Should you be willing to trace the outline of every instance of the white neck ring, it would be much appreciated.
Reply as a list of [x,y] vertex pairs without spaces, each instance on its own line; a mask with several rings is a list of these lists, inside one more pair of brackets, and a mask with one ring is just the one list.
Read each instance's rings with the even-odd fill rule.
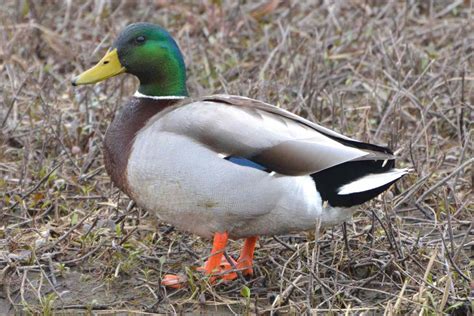
[[137,90],[134,94],[133,96],[137,98],[143,98],[157,100],[177,100],[184,99],[187,97],[185,96],[172,96],[174,95],[166,96],[154,96],[146,95],[141,93]]

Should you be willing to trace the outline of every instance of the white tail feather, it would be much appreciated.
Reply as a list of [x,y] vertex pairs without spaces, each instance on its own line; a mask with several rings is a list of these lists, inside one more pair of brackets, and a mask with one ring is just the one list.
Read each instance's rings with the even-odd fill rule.
[[409,172],[409,169],[392,169],[389,171],[384,173],[376,174],[370,174],[344,185],[339,188],[338,193],[340,195],[345,195],[367,191],[380,187],[386,184],[396,180],[400,178]]

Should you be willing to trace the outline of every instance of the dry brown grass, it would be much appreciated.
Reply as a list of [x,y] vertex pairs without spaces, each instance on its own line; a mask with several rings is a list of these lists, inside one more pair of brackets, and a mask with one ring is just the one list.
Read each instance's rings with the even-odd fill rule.
[[[0,314],[24,311],[30,313],[113,311],[248,313],[264,314],[292,312],[374,313],[428,315],[442,313],[468,314],[472,311],[473,219],[472,181],[473,169],[472,127],[474,96],[474,25],[472,1],[331,1],[287,2],[265,1],[259,9],[251,4],[239,6],[230,1],[187,4],[164,0],[139,3],[132,1],[18,1],[4,1],[0,10],[1,31],[0,62],[0,187],[1,201],[0,244]],[[261,239],[256,254],[255,277],[213,287],[189,269],[194,281],[189,287],[178,291],[167,291],[158,284],[163,273],[198,265],[209,250],[209,242],[154,222],[153,215],[129,205],[129,199],[113,187],[103,168],[101,149],[103,135],[117,108],[133,93],[137,81],[126,75],[95,86],[72,89],[69,80],[101,57],[117,33],[128,23],[147,20],[167,27],[180,44],[186,57],[191,95],[225,92],[257,98],[273,103],[360,140],[389,145],[401,156],[397,165],[415,170],[383,196],[365,205],[351,223],[324,231]],[[235,256],[241,243],[232,241],[229,253]]]

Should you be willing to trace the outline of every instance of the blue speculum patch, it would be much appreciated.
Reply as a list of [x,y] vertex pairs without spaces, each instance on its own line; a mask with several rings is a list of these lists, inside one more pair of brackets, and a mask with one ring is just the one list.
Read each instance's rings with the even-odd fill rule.
[[241,157],[233,156],[229,156],[224,158],[225,159],[233,163],[241,166],[248,167],[267,172],[272,172],[268,168],[249,159]]

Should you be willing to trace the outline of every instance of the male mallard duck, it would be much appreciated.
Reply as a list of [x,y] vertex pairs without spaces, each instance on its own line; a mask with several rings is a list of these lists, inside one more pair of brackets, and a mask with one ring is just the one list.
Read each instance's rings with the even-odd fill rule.
[[[270,104],[240,96],[216,95],[194,99],[188,97],[185,66],[180,49],[168,32],[159,26],[147,23],[135,23],[125,28],[99,63],[72,80],[73,85],[92,84],[125,72],[135,75],[141,81],[138,90],[111,123],[105,136],[105,166],[113,182],[142,208],[155,212],[159,218],[181,229],[205,237],[214,237],[213,247],[209,258],[202,269],[206,274],[217,274],[226,280],[238,277],[231,269],[236,267],[245,275],[252,274],[253,253],[258,236],[278,234],[313,229],[318,220],[323,225],[332,225],[348,219],[352,216],[352,207],[368,201],[387,189],[408,171],[394,168],[394,156],[389,149],[351,139]],[[246,238],[240,257],[229,263],[223,254],[228,238]],[[162,284],[177,287],[183,280],[180,276],[166,275]]]

